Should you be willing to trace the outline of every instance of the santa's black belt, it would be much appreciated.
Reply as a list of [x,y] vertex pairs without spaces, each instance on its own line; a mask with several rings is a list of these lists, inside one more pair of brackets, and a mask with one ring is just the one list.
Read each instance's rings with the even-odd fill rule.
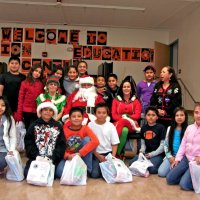
[[94,107],[87,106],[85,107],[81,106],[83,107],[78,107],[80,108],[85,112],[89,114],[94,114]]

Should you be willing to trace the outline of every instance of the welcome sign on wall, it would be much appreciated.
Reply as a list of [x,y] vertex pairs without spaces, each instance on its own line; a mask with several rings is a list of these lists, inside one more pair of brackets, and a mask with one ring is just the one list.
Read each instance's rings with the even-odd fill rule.
[[22,63],[22,68],[26,71],[30,69],[30,66],[38,62],[42,64],[47,67],[50,65],[55,64],[64,65],[68,64],[69,60],[65,60],[57,58],[53,59],[45,58],[34,58],[34,55],[32,55],[32,43],[43,43],[55,45],[56,43],[59,49],[59,44],[66,44],[66,50],[69,44],[73,46],[73,57],[70,59],[80,60],[84,59],[89,60],[103,60],[118,61],[141,62],[154,62],[154,50],[150,48],[126,47],[121,47],[107,46],[107,32],[101,31],[87,31],[86,45],[80,43],[80,30],[64,30],[60,29],[28,28],[17,28],[3,27],[1,35],[1,56],[9,56],[16,55],[21,57]]

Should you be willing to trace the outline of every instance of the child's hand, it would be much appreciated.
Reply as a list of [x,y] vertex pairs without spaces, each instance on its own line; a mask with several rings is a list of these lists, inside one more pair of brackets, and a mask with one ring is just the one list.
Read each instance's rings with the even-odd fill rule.
[[13,151],[10,151],[6,154],[11,155],[13,156],[13,154],[14,156]]
[[66,120],[65,118],[64,124],[69,122],[70,121],[68,117]]
[[148,159],[150,159],[150,155],[149,154],[145,154],[145,157]]
[[200,156],[196,157],[194,158],[196,159],[194,159],[199,166],[200,162]]
[[96,92],[101,94],[106,91],[106,88],[104,87],[100,88],[95,89],[98,91]]
[[74,156],[75,157],[77,155],[79,155],[81,157],[80,153],[72,153],[74,154],[70,154],[68,157],[68,160],[72,160]]
[[171,165],[175,160],[175,156],[174,158],[173,156],[169,158],[169,161]]
[[106,161],[106,160],[105,156],[101,155],[100,154],[98,158],[100,162],[102,162]]
[[170,167],[171,169],[175,167],[179,164],[180,161],[174,161],[171,165]]
[[165,116],[166,114],[166,112],[164,110],[158,109],[158,112],[160,116]]

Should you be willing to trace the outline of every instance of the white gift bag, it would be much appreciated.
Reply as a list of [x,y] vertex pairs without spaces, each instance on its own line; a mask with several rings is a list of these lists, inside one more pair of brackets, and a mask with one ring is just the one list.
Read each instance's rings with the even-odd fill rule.
[[99,163],[103,178],[105,179],[107,183],[119,183],[128,182],[132,182],[133,178],[132,179],[132,175],[130,171],[123,161],[114,157],[110,154],[109,153],[106,157],[106,160],[107,161]]
[[196,161],[191,161],[190,163],[189,161],[189,166],[192,182],[195,193],[200,193],[200,165],[197,164]]
[[86,185],[87,183],[87,167],[83,160],[82,160],[80,156],[76,155],[72,160],[66,160],[62,175],[61,177],[60,184],[69,185]]
[[37,157],[35,161],[32,161],[28,172],[27,178],[27,182],[30,184],[42,186],[52,186],[53,184],[54,179],[55,167],[51,162],[51,161],[44,159],[40,157]]
[[129,168],[132,174],[132,175],[137,176],[139,176],[148,177],[149,175],[148,167],[152,167],[153,165],[151,161],[146,158],[143,154],[144,153],[139,153],[138,160],[132,163],[130,167]]
[[15,150],[14,152],[13,150],[13,155],[8,154],[5,158],[7,163],[8,167],[6,175],[6,177],[8,180],[17,181],[22,181],[24,179],[23,170],[22,162],[19,152]]
[[25,149],[24,139],[26,132],[25,126],[23,122],[21,121],[19,122],[16,123],[16,128],[17,144],[17,150],[20,152],[24,151]]

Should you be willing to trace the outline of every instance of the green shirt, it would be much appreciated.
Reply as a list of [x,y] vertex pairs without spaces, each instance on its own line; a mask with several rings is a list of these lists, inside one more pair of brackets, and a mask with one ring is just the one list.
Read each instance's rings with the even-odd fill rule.
[[42,93],[44,94],[40,94],[37,98],[36,100],[37,104],[38,105],[45,101],[45,100],[50,99],[54,104],[57,108],[58,109],[58,113],[60,113],[63,107],[65,106],[66,102],[66,97],[65,95],[57,94],[55,98],[53,99],[51,95],[48,93]]

